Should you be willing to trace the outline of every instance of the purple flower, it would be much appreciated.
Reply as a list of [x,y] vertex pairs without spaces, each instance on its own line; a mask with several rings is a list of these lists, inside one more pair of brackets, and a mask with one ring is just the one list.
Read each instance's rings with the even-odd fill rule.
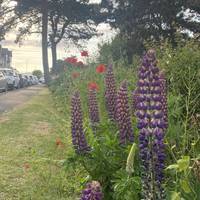
[[116,112],[116,119],[118,123],[119,129],[119,134],[120,144],[123,145],[124,145],[129,142],[133,142],[133,131],[131,123],[130,109],[128,99],[127,83],[126,81],[122,82],[122,83],[117,95]]
[[103,195],[101,187],[99,182],[95,181],[90,182],[92,183],[88,183],[86,189],[83,190],[82,195],[80,200],[101,200],[103,199]]
[[97,101],[96,92],[95,90],[91,90],[90,88],[89,93],[88,97],[89,95],[88,101],[89,99],[89,114],[90,120],[92,125],[94,125],[100,122],[99,114],[99,110]]
[[137,86],[138,86],[137,91],[138,93],[136,109],[136,115],[138,119],[138,124],[137,126],[140,131],[139,137],[140,149],[140,156],[142,165],[143,197],[145,199],[157,199],[159,200],[164,199],[164,194],[162,186],[163,181],[164,177],[163,173],[165,157],[165,153],[164,138],[166,127],[166,120],[167,112],[166,108],[167,104],[166,93],[166,85],[163,80],[161,75],[159,73],[159,68],[156,66],[157,64],[156,58],[154,50],[149,50],[145,56],[143,57],[142,64],[139,69],[139,73],[138,74],[139,78]]
[[72,138],[72,142],[75,149],[77,153],[86,153],[91,150],[87,143],[83,129],[83,120],[81,107],[81,103],[80,96],[79,92],[75,92],[73,96],[72,95],[71,106],[71,124]]
[[110,64],[107,69],[107,71],[105,77],[105,88],[106,86],[105,95],[106,107],[108,112],[109,118],[113,121],[115,121],[116,117],[116,99],[117,95],[116,88],[115,79],[113,71],[113,68],[111,64]]

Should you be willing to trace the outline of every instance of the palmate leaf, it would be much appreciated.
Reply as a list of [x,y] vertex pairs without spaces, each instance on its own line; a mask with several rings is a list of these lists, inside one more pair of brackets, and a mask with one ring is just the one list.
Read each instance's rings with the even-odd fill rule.
[[173,169],[179,172],[186,172],[189,167],[190,163],[190,157],[188,156],[183,156],[182,158],[178,160],[176,164],[172,164],[170,165],[165,169],[169,170],[167,169]]
[[182,159],[180,159],[177,161],[179,172],[186,171],[189,167],[190,161],[190,157],[188,156],[183,156]]

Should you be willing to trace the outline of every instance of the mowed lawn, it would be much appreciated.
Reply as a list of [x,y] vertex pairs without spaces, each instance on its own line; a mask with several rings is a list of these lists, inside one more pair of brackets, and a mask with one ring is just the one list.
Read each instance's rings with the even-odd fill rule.
[[73,151],[71,147],[69,130],[69,123],[67,119],[65,120],[61,114],[56,111],[51,95],[46,87],[38,96],[34,97],[24,105],[7,114],[0,115],[0,200],[30,199],[37,200],[43,200],[47,199],[51,200],[64,199],[75,200],[79,196],[77,190],[80,191],[80,181],[83,177],[82,169],[65,166],[65,158]]

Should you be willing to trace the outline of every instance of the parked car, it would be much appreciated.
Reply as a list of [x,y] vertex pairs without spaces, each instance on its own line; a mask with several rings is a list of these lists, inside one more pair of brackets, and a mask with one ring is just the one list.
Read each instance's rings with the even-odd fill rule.
[[14,86],[16,89],[20,88],[20,81],[19,72],[18,71],[14,69],[13,72],[14,77],[15,81]]
[[28,85],[28,80],[24,74],[19,74],[20,82],[20,88],[27,87]]
[[36,77],[38,76],[33,75],[33,80],[35,85],[37,85],[39,82],[38,78]]
[[8,88],[13,89],[15,85],[15,80],[12,69],[6,68],[0,68],[0,72],[2,72],[7,80],[7,84]]
[[7,84],[7,80],[3,73],[1,71],[0,74],[0,91],[5,91],[6,92],[8,87]]
[[24,75],[27,81],[27,86],[31,86],[32,85],[32,81],[29,75],[27,74]]
[[34,85],[35,84],[34,81],[33,75],[29,75],[31,81],[31,85]]
[[44,77],[41,77],[39,80],[39,81],[41,84],[45,84],[45,80]]
[[15,70],[8,68],[0,68],[0,72],[2,72],[3,73],[7,80],[7,84],[8,88],[12,89],[17,88],[21,87],[20,86],[20,80],[17,70]]

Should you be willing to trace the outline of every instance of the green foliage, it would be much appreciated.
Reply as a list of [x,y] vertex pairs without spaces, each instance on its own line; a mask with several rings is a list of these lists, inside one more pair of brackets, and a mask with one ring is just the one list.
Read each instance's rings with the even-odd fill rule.
[[[70,97],[73,92],[78,89],[81,94],[82,105],[84,116],[84,126],[88,142],[92,148],[91,153],[87,156],[81,156],[73,155],[67,159],[65,166],[71,165],[75,168],[81,164],[87,173],[85,179],[79,181],[83,184],[90,180],[98,180],[101,184],[103,188],[105,199],[113,200],[137,200],[141,199],[141,171],[139,163],[137,129],[134,128],[135,135],[135,144],[133,146],[121,147],[118,144],[118,131],[116,126],[108,120],[105,107],[104,94],[104,75],[95,73],[96,64],[92,64],[84,68],[70,67],[53,83],[51,88],[53,92],[56,104],[59,110],[68,117]],[[167,200],[176,199],[187,200],[191,199],[198,200],[200,193],[199,189],[200,183],[194,172],[194,164],[200,155],[199,120],[198,116],[199,110],[199,103],[198,99],[199,89],[199,49],[198,45],[188,42],[189,43],[179,45],[176,51],[167,43],[160,47],[156,47],[159,59],[159,65],[165,71],[168,82],[168,111],[169,127],[165,137],[166,151],[167,156],[166,161],[165,180],[164,187],[166,192]],[[87,87],[89,82],[96,82],[99,86],[99,90],[97,96],[100,108],[101,122],[94,135],[88,119],[88,110]],[[137,61],[132,68],[127,68],[121,60],[115,61],[114,69],[117,85],[118,86],[121,81],[126,78],[129,83],[129,92],[133,91],[136,87]],[[106,54],[111,51],[109,49],[104,55],[100,56],[101,62],[106,61]],[[70,75],[74,72],[79,72],[80,76],[75,79]],[[136,120],[133,115],[132,119],[134,127],[136,127]]]
[[192,170],[193,166],[190,167],[190,165],[191,161],[189,156],[183,156],[181,159],[177,160],[178,161],[174,164],[169,165],[166,169],[167,170],[171,171],[169,172],[175,175],[173,181],[170,181],[171,185],[170,187],[173,191],[175,188],[175,191],[171,192],[171,198],[174,199],[190,199],[188,198],[194,199],[198,199],[199,195],[199,191],[195,189],[195,184],[196,184],[200,185],[200,184],[191,181],[192,174]]
[[100,62],[104,63],[108,63],[112,61],[121,66],[127,66],[131,65],[135,67],[138,62],[139,59],[137,55],[133,56],[132,54],[128,56],[129,53],[128,50],[130,48],[129,44],[130,45],[126,38],[122,37],[118,34],[119,35],[116,35],[112,41],[99,46],[100,51],[100,55],[98,59]]
[[199,92],[200,88],[200,46],[193,41],[190,41],[186,43],[180,43],[177,48],[178,49],[173,49],[168,43],[164,43],[161,47],[156,47],[158,53],[160,65],[167,74],[168,80],[169,99],[170,119],[169,117],[170,123],[169,134],[171,135],[174,131],[181,140],[178,145],[182,148],[182,153],[184,154],[189,152],[193,153],[193,157],[196,157],[200,152],[195,141],[198,141],[199,136],[198,132],[200,120],[198,116],[200,111],[200,100],[199,102],[200,94]]
[[[119,30],[119,34],[123,37],[127,44],[126,51],[126,55],[130,64],[133,54],[141,54],[145,50],[144,41],[157,41],[159,42],[164,39],[168,38],[171,44],[175,47],[177,43],[176,38],[177,33],[184,35],[184,38],[188,38],[189,35],[182,31],[185,29],[189,30],[194,33],[198,36],[200,32],[199,25],[199,17],[195,20],[192,16],[200,14],[199,5],[196,0],[192,1],[170,0],[170,2],[165,0],[159,0],[161,1],[154,0],[150,1],[144,0],[120,0],[112,1],[102,0],[102,7],[108,10],[107,18],[111,26]],[[186,11],[190,14],[185,14]]]
[[[90,144],[92,144],[92,150],[90,154],[85,156],[79,156],[75,155],[68,158],[65,166],[75,166],[80,162],[89,175],[89,179],[86,180],[98,180],[101,184],[103,188],[104,195],[105,195],[104,199],[107,200],[115,199],[120,200],[124,199],[129,200],[139,200],[139,194],[141,187],[141,182],[139,176],[139,166],[138,159],[134,166],[135,170],[134,173],[127,173],[125,169],[128,155],[129,154],[130,146],[126,147],[120,147],[119,142],[117,136],[117,130],[115,126],[108,123],[106,124],[100,125],[97,129],[95,136],[91,135],[90,140]],[[132,146],[135,148],[135,145]]]
[[[112,199],[125,199],[130,200],[134,198],[139,200],[140,183],[139,174],[139,165],[138,158],[132,158],[127,161],[127,159],[131,146],[125,147],[119,147],[118,130],[115,124],[111,123],[108,119],[105,108],[104,95],[104,74],[97,74],[95,70],[96,65],[82,69],[77,67],[67,66],[65,73],[61,75],[59,79],[52,83],[51,89],[54,95],[55,101],[58,109],[68,117],[69,115],[69,107],[64,105],[69,105],[71,95],[77,88],[81,93],[81,97],[84,116],[88,116],[87,97],[87,87],[89,82],[94,82],[98,83],[100,89],[97,93],[99,102],[101,117],[101,124],[96,128],[95,137],[87,118],[85,118],[84,123],[85,130],[87,134],[87,139],[92,147],[92,151],[90,155],[84,157],[75,155],[70,156],[65,163],[65,167],[72,166],[76,167],[77,163],[81,163],[84,168],[87,172],[89,176],[89,180],[97,180],[101,183],[105,195],[105,199],[111,200]],[[130,90],[134,89],[133,87],[135,80],[132,76],[132,72],[127,75],[127,70],[118,66],[115,70],[116,73],[119,69],[121,74],[116,74],[117,86],[122,80],[125,75],[130,84]],[[126,171],[126,163],[134,160],[134,172],[128,174]],[[80,76],[74,79],[72,76],[73,72],[78,72]],[[128,192],[130,188],[136,191],[133,196],[132,192]],[[121,180],[122,176],[122,172],[127,176]],[[135,70],[128,68],[129,73]],[[133,185],[137,183],[137,188]],[[135,145],[132,151],[135,151]]]
[[42,71],[40,70],[35,70],[31,73],[36,76],[37,76],[38,79],[40,79],[43,75]]
[[119,61],[121,58],[124,62],[124,65],[127,61],[126,60],[126,47],[125,42],[118,34],[109,44],[109,42],[99,46],[100,52],[99,52],[100,54],[99,61],[103,63],[107,63],[111,61],[111,58],[115,63],[115,61]]

